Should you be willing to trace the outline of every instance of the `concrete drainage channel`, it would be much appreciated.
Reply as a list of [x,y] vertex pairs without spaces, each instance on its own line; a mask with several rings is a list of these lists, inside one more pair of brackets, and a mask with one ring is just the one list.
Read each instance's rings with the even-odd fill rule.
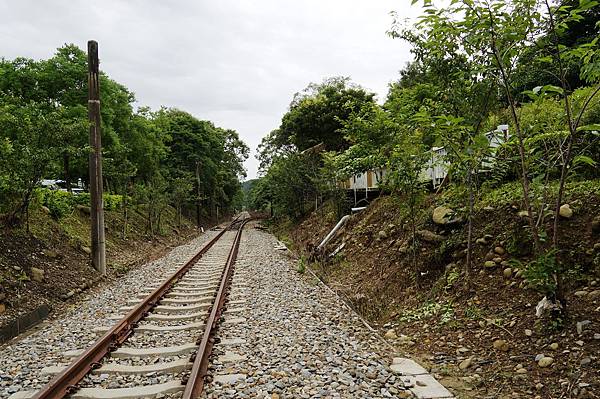
[[167,281],[157,284],[141,294],[141,298],[131,298],[130,305],[121,308],[111,319],[118,320],[112,327],[99,326],[95,330],[100,337],[89,348],[71,350],[64,355],[73,358],[72,363],[46,367],[42,373],[55,375],[53,379],[39,391],[18,391],[9,398],[61,398],[67,396],[74,398],[105,398],[182,397],[187,398],[198,397],[202,391],[214,338],[226,301],[243,227],[249,219],[246,214],[243,219],[235,221],[204,246],[194,257],[180,267]]

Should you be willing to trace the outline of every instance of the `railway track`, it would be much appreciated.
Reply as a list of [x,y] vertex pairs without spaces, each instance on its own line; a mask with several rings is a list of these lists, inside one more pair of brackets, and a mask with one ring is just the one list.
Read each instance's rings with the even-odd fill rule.
[[118,321],[109,328],[98,327],[97,332],[102,336],[85,350],[74,350],[64,354],[75,359],[69,364],[46,367],[42,372],[56,375],[39,391],[16,392],[11,399],[28,398],[42,399],[67,397],[76,398],[111,398],[115,399],[157,397],[197,398],[201,394],[209,363],[209,359],[215,340],[214,335],[223,314],[243,228],[250,218],[246,215],[235,220],[200,249],[198,253],[176,270],[167,280],[150,287],[137,298],[132,298],[127,306],[120,309],[125,315],[115,315],[111,318]]

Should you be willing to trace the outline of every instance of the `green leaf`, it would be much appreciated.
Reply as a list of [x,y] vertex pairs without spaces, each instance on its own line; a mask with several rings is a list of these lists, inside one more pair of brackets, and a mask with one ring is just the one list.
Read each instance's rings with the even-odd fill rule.
[[551,85],[546,85],[541,88],[543,93],[555,93],[561,95],[564,93],[563,89],[557,86]]
[[591,158],[587,156],[581,155],[579,155],[573,158],[573,166],[577,166],[582,165],[592,166],[592,167],[596,165],[596,161],[595,161]]
[[600,131],[600,124],[588,124],[590,125],[579,126],[577,129],[577,131]]

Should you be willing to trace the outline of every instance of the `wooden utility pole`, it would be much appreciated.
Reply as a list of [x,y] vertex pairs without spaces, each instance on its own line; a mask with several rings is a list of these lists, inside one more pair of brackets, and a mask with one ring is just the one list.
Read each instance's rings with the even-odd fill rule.
[[89,157],[90,190],[91,202],[91,230],[92,252],[92,266],[104,276],[106,273],[104,217],[103,206],[103,186],[102,171],[100,109],[98,43],[91,40],[88,43],[88,113],[90,126],[89,137],[89,142],[91,149]]
[[200,168],[200,161],[196,161],[195,166],[197,167],[195,168],[197,191],[196,213],[197,227],[200,228],[201,226],[201,218],[200,214],[201,208],[201,189]]

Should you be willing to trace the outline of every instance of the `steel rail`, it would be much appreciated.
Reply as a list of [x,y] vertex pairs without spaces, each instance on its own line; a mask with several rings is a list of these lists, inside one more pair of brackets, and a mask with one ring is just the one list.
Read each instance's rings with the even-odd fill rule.
[[204,386],[204,379],[207,374],[210,355],[215,342],[214,334],[217,328],[217,324],[221,316],[233,272],[233,266],[236,261],[242,233],[245,224],[255,218],[251,218],[242,220],[237,232],[223,272],[221,282],[217,293],[208,319],[205,324],[205,329],[199,342],[199,346],[194,358],[194,362],[191,369],[182,397],[182,399],[194,399],[200,397]]
[[198,252],[167,279],[163,284],[150,294],[137,305],[123,318],[78,357],[63,371],[57,375],[32,397],[36,399],[55,399],[62,398],[77,389],[76,385],[93,369],[99,367],[101,359],[120,345],[129,337],[140,320],[144,318],[173,285],[179,279],[210,249],[239,218],[239,216],[201,248]]

